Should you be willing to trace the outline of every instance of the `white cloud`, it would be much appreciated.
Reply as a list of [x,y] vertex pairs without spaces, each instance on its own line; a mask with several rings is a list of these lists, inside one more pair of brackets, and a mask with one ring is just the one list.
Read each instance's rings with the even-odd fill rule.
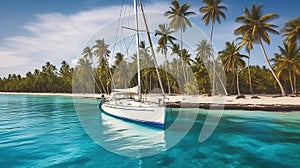
[[[12,36],[5,39],[2,43],[5,45],[0,46],[0,56],[1,60],[0,65],[1,69],[0,76],[6,76],[10,73],[15,73],[23,75],[29,71],[33,71],[34,68],[40,68],[47,60],[59,67],[61,61],[65,60],[71,64],[71,62],[79,57],[82,49],[92,34],[102,26],[113,20],[117,20],[119,16],[120,6],[111,6],[109,7],[101,8],[84,11],[69,15],[61,13],[49,13],[36,15],[36,21],[24,25],[23,29],[27,31],[27,35],[19,36]],[[168,3],[161,3],[155,2],[146,5],[147,10],[152,11],[163,11],[168,8]],[[115,33],[110,30],[108,37],[114,38]]]
[[[36,15],[36,21],[23,25],[23,29],[26,30],[27,34],[22,36],[11,36],[2,41],[0,47],[0,65],[1,69],[0,73],[0,77],[6,76],[10,73],[14,73],[24,75],[27,71],[32,71],[36,68],[40,68],[47,60],[54,64],[59,68],[61,61],[66,60],[69,64],[74,65],[74,60],[78,59],[83,48],[87,45],[92,46],[96,39],[100,39],[104,38],[107,43],[112,45],[115,40],[117,20],[120,14],[120,6],[109,6],[111,7],[100,8],[78,12],[73,14],[53,13],[40,14]],[[223,49],[226,41],[230,41],[234,40],[233,30],[237,27],[237,23],[224,21],[221,25],[217,24],[215,26],[214,37],[215,46],[217,50]],[[148,16],[148,22],[150,22],[150,29],[153,30],[157,29],[157,25],[169,21],[161,15],[167,10],[169,10],[170,2],[163,2],[156,1],[145,4],[145,11],[160,11],[160,13],[153,13],[157,15]],[[202,40],[203,36],[194,32],[199,32],[202,28],[208,37],[209,35],[210,26],[204,26],[199,15],[198,8],[192,9],[198,14],[191,17],[191,21],[196,22],[192,30],[188,28],[184,38],[186,44],[193,46],[193,43]],[[178,31],[175,35],[178,39],[179,35]],[[131,33],[130,31],[126,31],[127,35]],[[194,29],[198,25],[199,30]],[[128,6],[125,8],[133,8]]]
[[26,57],[23,56],[16,52],[12,49],[8,50],[3,48],[0,48],[0,72],[1,78],[2,76],[6,76],[9,74],[14,74],[12,73],[18,74],[21,72],[25,72],[27,70],[22,67],[26,66],[28,70],[28,68],[30,68],[32,69],[36,64]]

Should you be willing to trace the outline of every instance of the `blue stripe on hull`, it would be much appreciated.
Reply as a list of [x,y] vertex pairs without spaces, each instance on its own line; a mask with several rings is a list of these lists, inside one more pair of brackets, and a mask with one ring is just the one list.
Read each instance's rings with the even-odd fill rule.
[[104,114],[108,114],[110,116],[120,119],[127,121],[128,121],[139,124],[145,124],[151,126],[157,127],[160,128],[164,128],[164,124],[160,123],[145,121],[141,120],[137,120],[121,117],[117,116],[109,113],[104,110],[100,107],[100,111],[106,113]]

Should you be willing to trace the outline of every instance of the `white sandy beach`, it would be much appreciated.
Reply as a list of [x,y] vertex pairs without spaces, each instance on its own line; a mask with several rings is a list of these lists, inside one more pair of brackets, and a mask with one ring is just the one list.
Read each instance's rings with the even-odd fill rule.
[[[175,96],[167,96],[169,102],[176,102],[178,101],[190,103],[208,103],[235,104],[260,105],[300,105],[300,97],[292,97],[288,96],[284,97],[272,97],[275,95],[259,95],[257,96],[261,99],[251,99],[251,95],[244,95],[247,97],[239,99],[236,99],[236,95],[226,96],[211,96],[199,95],[195,96],[189,95],[179,95]],[[15,94],[36,95],[43,95],[47,96],[50,95],[63,96],[80,97],[93,98],[97,98],[101,97],[102,94],[82,94],[60,93],[24,93],[4,92],[0,92],[0,94]],[[109,97],[109,94],[104,96]]]
[[245,95],[246,97],[244,98],[236,99],[236,95],[228,96],[212,96],[210,97],[201,95],[199,96],[192,96],[187,95],[183,96],[169,96],[170,100],[170,102],[180,101],[184,102],[197,103],[211,103],[224,102],[224,104],[247,104],[252,105],[250,104],[256,105],[260,104],[261,105],[300,105],[300,97],[288,97],[290,96],[283,97],[279,97],[273,98],[274,95],[259,95],[257,96],[261,99],[251,99],[252,95]]

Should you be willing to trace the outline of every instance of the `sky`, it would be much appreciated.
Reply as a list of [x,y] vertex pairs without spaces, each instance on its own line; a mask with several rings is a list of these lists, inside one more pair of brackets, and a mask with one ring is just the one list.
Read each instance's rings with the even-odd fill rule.
[[[76,0],[72,1],[68,0],[28,0],[24,1],[16,0],[0,0],[0,78],[8,76],[8,74],[21,74],[22,77],[29,71],[34,71],[34,69],[39,69],[48,61],[54,64],[58,69],[63,60],[67,61],[72,66],[80,56],[82,50],[91,40],[97,38],[102,39],[103,37],[114,39],[114,34],[113,29],[109,30],[110,26],[117,22],[120,15],[121,4],[132,4],[130,0]],[[224,49],[225,42],[237,39],[233,34],[234,29],[241,25],[235,22],[236,17],[242,15],[244,7],[251,8],[251,4],[263,4],[263,14],[270,13],[277,13],[280,17],[272,22],[280,27],[277,30],[283,27],[285,22],[299,16],[299,10],[300,2],[297,0],[290,0],[286,1],[278,0],[223,0],[221,3],[229,9],[225,12],[226,16],[226,20],[222,20],[220,24],[215,25],[213,44],[217,51]],[[205,26],[201,19],[202,15],[199,12],[199,7],[204,5],[201,0],[179,0],[180,4],[186,3],[191,5],[191,10],[197,14],[188,18],[193,23],[193,27],[199,29],[208,36],[210,32],[210,26]],[[168,10],[171,2],[170,0],[144,0],[145,8],[148,11],[154,11],[162,13]],[[283,38],[278,35],[271,35],[271,45],[264,44],[268,55],[271,59],[278,50],[278,45],[282,45]],[[251,53],[251,64],[263,66],[266,65],[261,53],[259,46],[255,45],[254,49]],[[247,54],[243,49],[242,53]]]

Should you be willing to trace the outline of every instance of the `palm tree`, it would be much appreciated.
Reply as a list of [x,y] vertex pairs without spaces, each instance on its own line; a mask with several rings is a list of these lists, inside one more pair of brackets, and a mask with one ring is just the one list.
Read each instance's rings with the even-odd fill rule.
[[69,65],[66,61],[62,61],[60,70],[59,71],[63,86],[61,86],[64,92],[69,91],[67,92],[71,91],[70,89],[72,86],[72,75],[71,70]]
[[286,22],[284,28],[281,29],[282,35],[286,37],[284,41],[287,42],[292,43],[296,43],[298,39],[299,41],[300,39],[300,17],[298,17],[292,20],[288,20],[290,21]]
[[89,59],[81,58],[78,61],[77,65],[75,66],[75,70],[74,74],[75,74],[73,81],[75,81],[75,84],[73,88],[75,88],[75,91],[80,91],[84,93],[91,93],[93,92],[93,88],[91,88],[91,82],[94,82],[95,80],[93,76],[94,76],[93,74],[89,75],[86,74],[92,73],[92,64]]
[[208,72],[206,67],[203,61],[200,57],[196,57],[194,61],[193,62],[192,66],[191,66],[195,77],[198,83],[200,93],[205,94],[203,93],[208,93],[210,89],[210,82]]
[[172,49],[171,55],[175,55],[179,56],[180,52],[180,48],[178,44],[173,44],[171,47],[171,51]]
[[[176,43],[172,44],[171,49],[172,50],[171,55],[175,55],[180,58],[184,58],[180,55],[183,55],[182,51],[184,50],[181,50],[179,44],[174,44]],[[183,68],[183,63],[184,61],[183,60],[177,61],[179,60],[174,60],[172,61],[176,61],[177,74],[176,74],[178,79],[182,77],[181,74],[179,67],[180,67],[179,64],[180,62],[181,64],[181,68]],[[184,78],[185,80],[185,77]]]
[[169,44],[174,44],[173,40],[176,40],[176,38],[170,35],[175,32],[171,30],[170,27],[167,26],[167,24],[160,24],[159,26],[160,30],[156,30],[155,32],[155,36],[160,36],[158,43],[157,52],[161,52],[165,57],[165,61],[169,61],[167,59],[167,52],[169,46],[170,48]]
[[103,61],[107,61],[108,56],[109,58],[110,50],[108,49],[109,45],[106,44],[104,40],[105,39],[100,40],[96,40],[96,44],[91,48],[94,49],[94,53],[97,58],[98,56],[99,62]]
[[270,13],[265,15],[262,15],[262,5],[260,5],[256,6],[254,3],[254,6],[253,4],[250,12],[247,7],[245,7],[244,12],[242,16],[237,17],[235,21],[238,22],[242,23],[242,25],[236,29],[235,29],[234,33],[237,35],[242,35],[244,39],[245,38],[247,38],[244,36],[250,36],[255,40],[253,41],[259,44],[263,54],[265,60],[273,76],[277,82],[281,90],[283,96],[287,95],[286,94],[283,87],[281,83],[277,77],[270,63],[267,55],[262,41],[266,42],[269,46],[271,40],[268,33],[279,34],[279,32],[272,28],[275,28],[279,26],[277,26],[267,22],[279,17],[277,14]]
[[145,42],[146,41],[141,41],[139,45],[141,66],[143,68],[150,67],[154,67],[153,59],[150,55],[150,52],[149,47],[150,49],[149,45],[147,48]]
[[[103,77],[105,81],[106,81],[110,80],[106,77],[105,71],[108,71],[108,73],[111,79],[112,79],[112,75],[110,71],[110,69],[108,63],[108,58],[110,55],[111,51],[107,48],[110,46],[106,44],[104,40],[105,39],[100,40],[96,40],[96,44],[91,48],[94,50],[94,54],[97,58],[98,56],[98,61],[99,67],[98,71],[102,72],[99,75]],[[113,80],[111,80],[113,85],[115,85],[114,84]],[[107,91],[108,93],[108,90]]]
[[[82,54],[83,58],[91,61],[93,65],[93,67],[96,67],[93,60],[93,51],[92,49],[94,48],[91,48],[88,46],[86,47],[82,50]],[[105,91],[105,88],[100,78],[101,77],[97,75],[103,90]],[[97,87],[97,88],[100,92],[101,94],[102,92],[99,86],[96,81],[95,79],[95,83]],[[103,45],[101,40],[99,41],[98,39],[99,43],[97,47],[98,47],[102,48],[99,46]],[[94,73],[90,72],[89,72],[90,75]],[[88,69],[92,71],[93,71],[92,67],[91,69]],[[100,54],[99,52],[98,54]],[[83,61],[82,59],[81,61]],[[104,40],[103,41],[104,43]]]
[[114,74],[113,78],[116,86],[114,87],[119,88],[127,88],[128,86],[128,81],[127,77],[130,76],[129,71],[128,65],[126,61],[124,61],[124,56],[123,54],[118,52],[117,54],[116,52],[115,59],[113,69],[113,74]]
[[184,64],[182,65],[187,65],[191,66],[193,62],[193,59],[191,59],[191,55],[187,49],[182,49],[184,50],[180,52],[181,54],[180,53],[181,60],[182,60]]
[[245,63],[243,59],[241,58],[245,58],[249,57],[245,55],[239,53],[240,49],[240,47],[234,43],[234,41],[230,42],[226,42],[226,48],[223,50],[219,52],[221,59],[223,63],[225,72],[229,72],[231,71],[234,73],[236,73],[236,79],[237,91],[238,95],[240,95],[239,82],[239,69],[245,67]]
[[28,91],[32,92],[34,88],[34,76],[33,75],[30,71],[26,73],[25,81],[27,89],[27,91]]
[[[40,84],[40,80],[39,80],[41,75],[39,74],[41,74],[40,70],[36,69],[35,68],[33,75],[34,83],[33,81],[34,84],[33,85],[35,86],[34,91],[37,92],[41,91],[41,89],[43,85]],[[9,79],[9,76],[8,77]]]
[[[178,31],[180,28],[180,51],[183,51],[183,38],[182,36],[186,29],[186,26],[192,27],[192,25],[190,21],[189,21],[187,17],[191,15],[194,15],[195,13],[189,11],[190,5],[186,4],[184,4],[181,6],[177,0],[173,0],[171,3],[172,5],[169,11],[166,11],[164,15],[168,18],[171,19],[170,24],[171,28],[175,31]],[[186,78],[187,77],[183,78],[186,79]],[[182,64],[181,66],[183,66]]]
[[[185,57],[181,55],[184,55],[184,53],[181,53],[185,50],[180,50],[180,48],[179,44],[174,44],[176,43],[172,44],[171,49],[171,55],[175,55],[180,58],[180,60],[174,58],[173,61],[174,66],[175,64],[177,65],[172,67],[176,67],[176,70],[173,69],[173,72],[176,76],[178,81],[181,86],[187,81],[185,81],[186,79],[184,71],[182,75],[182,71],[179,69],[182,68],[182,70],[184,66],[183,63],[185,61],[181,60],[181,59]],[[184,81],[180,80],[181,78],[182,80],[182,76]],[[178,65],[181,64],[181,66]],[[176,90],[178,90],[177,88]],[[182,82],[179,82],[180,81]]]
[[196,53],[197,54],[196,57],[197,58],[201,59],[203,62],[207,62],[212,55],[211,51],[212,53],[212,50],[211,45],[207,43],[207,40],[203,40],[198,43],[200,44],[197,44]]
[[284,47],[278,46],[280,51],[280,54],[276,54],[272,61],[274,61],[274,67],[276,68],[277,72],[277,76],[279,77],[283,76],[281,75],[286,72],[288,74],[288,78],[290,83],[292,94],[296,94],[297,91],[296,86],[296,76],[299,75],[300,75],[300,53],[299,55],[300,48],[298,47],[297,47],[296,43],[289,43],[289,45],[286,41],[284,44]]
[[[202,40],[195,46],[197,47],[196,50],[196,61],[200,61],[201,60],[204,64],[206,66],[207,70],[212,70],[209,68],[211,65],[211,63],[214,65],[214,63],[210,61],[209,61],[212,57],[212,48],[211,44],[208,44],[207,40]],[[213,65],[212,73],[215,73],[215,65],[214,67]],[[226,94],[227,96],[226,87],[225,89]],[[211,84],[212,86],[212,83]]]
[[[221,22],[221,17],[226,20],[226,16],[223,11],[228,9],[227,8],[226,6],[220,6],[221,0],[203,0],[202,2],[207,5],[204,6],[199,8],[200,13],[202,13],[203,14],[202,19],[203,20],[205,25],[208,25],[211,21],[210,40],[211,48],[212,52],[213,64],[213,68],[212,93],[215,94],[215,67],[216,69],[214,60],[215,59],[213,54],[213,52],[214,54],[212,45],[213,37],[214,25],[216,21],[220,24]],[[225,93],[227,94],[226,88],[224,88]],[[222,86],[224,85],[220,79]]]
[[159,41],[158,39],[158,44],[161,45],[167,46],[165,47],[165,51],[166,51],[169,43],[173,44],[174,43],[173,41],[177,39],[170,34],[174,33],[173,29],[172,31],[171,29],[167,24],[159,24],[159,30],[155,30],[155,36],[160,36]]
[[[171,49],[171,55],[178,57],[179,57],[180,53],[180,48],[179,44],[174,44],[176,43],[172,44]],[[179,71],[180,73],[179,69],[179,65],[178,60],[177,61],[174,57],[173,62],[176,62],[176,70],[177,68],[176,75],[178,79],[180,74]]]
[[[156,30],[155,32],[155,36],[160,36],[159,41],[158,39],[158,44],[157,51],[163,53],[165,57],[165,71],[169,72],[168,71],[167,67],[168,65],[167,52],[169,45],[168,45],[169,43],[173,44],[173,40],[176,40],[176,38],[170,35],[175,31],[173,31],[170,29],[171,28],[167,26],[167,24],[160,24],[159,27],[160,30]],[[168,76],[168,73],[166,73],[166,75],[168,86],[168,90],[169,94],[171,93],[170,84]]]
[[86,47],[82,50],[82,55],[85,59],[89,59],[92,60],[93,54],[93,53],[92,49],[88,46]]
[[223,11],[228,9],[227,8],[226,6],[220,6],[221,0],[203,0],[202,2],[207,5],[200,7],[199,11],[203,14],[202,20],[203,20],[205,25],[207,25],[211,22],[210,40],[212,44],[213,33],[214,29],[214,25],[216,21],[220,24],[221,22],[220,17],[223,17],[221,18],[226,19],[226,17]]
[[247,63],[248,65],[248,78],[249,82],[250,92],[252,95],[254,94],[252,85],[252,81],[250,67],[250,59],[251,51],[253,48],[253,43],[255,42],[253,37],[249,35],[247,35],[243,37],[238,37],[237,40],[241,40],[240,44],[241,48],[243,46],[245,46],[245,48],[248,54],[248,59],[247,57],[248,63]]
[[165,14],[164,14],[167,18],[171,19],[170,24],[171,28],[175,31],[179,31],[177,30],[180,29],[180,37],[181,44],[180,46],[182,51],[183,47],[183,43],[182,36],[183,32],[185,32],[186,28],[186,26],[192,27],[192,25],[190,21],[188,20],[187,16],[194,15],[195,13],[189,11],[190,5],[186,4],[184,4],[181,6],[177,0],[174,0],[171,2],[172,6],[169,11],[165,12]]
[[181,59],[179,60],[181,60],[183,75],[185,83],[186,82],[188,81],[187,69],[187,65],[190,66],[192,65],[193,60],[191,59],[191,55],[187,49],[182,49],[184,50],[181,50],[179,55]]
[[120,64],[124,59],[124,55],[121,53],[116,53],[115,60],[114,66],[115,64],[115,66],[119,66]]
[[56,80],[56,78],[57,70],[55,66],[49,62],[45,62],[47,63],[43,66],[42,67],[42,77],[45,87],[46,85],[46,90],[45,90],[46,92],[53,91]]

